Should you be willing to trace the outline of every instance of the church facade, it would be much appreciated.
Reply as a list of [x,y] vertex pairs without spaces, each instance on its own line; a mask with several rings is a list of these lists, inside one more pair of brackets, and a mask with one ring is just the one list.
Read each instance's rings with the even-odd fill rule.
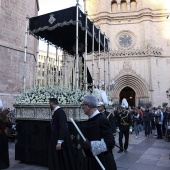
[[15,101],[16,96],[22,93],[23,89],[24,77],[26,77],[26,90],[33,86],[34,82],[35,69],[36,63],[37,41],[34,37],[28,36],[27,46],[25,47],[27,50],[27,61],[24,65],[24,50],[26,26],[26,17],[32,17],[38,15],[39,5],[38,0],[0,0],[0,98],[3,102],[4,107],[11,108]]
[[[90,19],[94,21],[95,25],[99,26],[101,30],[110,40],[110,68],[109,72],[111,81],[114,82],[114,87],[111,91],[111,96],[116,104],[120,103],[123,98],[126,98],[130,106],[146,105],[155,106],[161,105],[166,102],[170,107],[170,101],[167,97],[166,92],[170,87],[170,21],[168,17],[170,10],[170,5],[168,0],[116,0],[84,0],[85,10],[87,10]],[[101,70],[104,70],[104,57],[101,56],[101,60],[100,64]],[[92,59],[89,56],[88,63],[88,67],[90,71],[92,71],[91,66]],[[97,73],[98,60],[96,57],[95,62],[96,73]],[[104,81],[104,71],[100,75]],[[95,75],[95,80],[97,80],[97,74]]]

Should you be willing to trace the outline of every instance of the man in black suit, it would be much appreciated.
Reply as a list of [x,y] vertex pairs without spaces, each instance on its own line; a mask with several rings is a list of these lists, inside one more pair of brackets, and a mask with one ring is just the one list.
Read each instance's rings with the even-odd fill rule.
[[86,115],[88,115],[89,119],[84,127],[84,134],[87,139],[87,140],[82,143],[82,147],[86,155],[85,165],[83,165],[81,169],[84,170],[99,170],[101,169],[98,163],[95,159],[94,156],[98,156],[98,157],[104,166],[106,170],[117,170],[116,164],[112,152],[112,148],[114,148],[115,142],[115,140],[113,134],[111,130],[110,124],[108,120],[103,114],[99,112],[97,108],[98,106],[98,101],[96,97],[92,95],[88,95],[86,96],[85,96],[81,105],[83,110]]
[[51,135],[49,145],[49,153],[48,158],[49,170],[57,170],[55,169],[64,170],[75,170],[75,155],[73,154],[73,150],[71,142],[71,139],[68,127],[66,115],[62,108],[61,109],[58,105],[58,100],[55,98],[51,98],[49,102],[51,110],[53,110],[52,114],[51,127]]
[[116,133],[116,121],[115,117],[113,113],[107,111],[103,102],[99,102],[98,104],[98,108],[99,112],[104,114],[108,120],[109,120],[112,132],[114,135],[115,137]]

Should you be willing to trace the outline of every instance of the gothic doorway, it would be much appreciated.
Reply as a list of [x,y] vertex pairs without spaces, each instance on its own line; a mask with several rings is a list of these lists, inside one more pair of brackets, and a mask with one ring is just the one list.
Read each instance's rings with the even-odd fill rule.
[[126,99],[130,107],[131,105],[131,107],[135,106],[135,92],[132,88],[128,87],[126,87],[122,89],[120,93],[120,94],[119,98],[120,96],[119,100],[120,98],[120,103],[121,103],[123,98],[127,98]]

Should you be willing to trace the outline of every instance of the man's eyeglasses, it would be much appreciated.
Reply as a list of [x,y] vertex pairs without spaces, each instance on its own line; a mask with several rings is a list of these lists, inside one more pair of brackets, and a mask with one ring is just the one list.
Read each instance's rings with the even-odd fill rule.
[[83,108],[84,105],[89,105],[87,104],[83,103],[85,104],[81,104],[81,108]]

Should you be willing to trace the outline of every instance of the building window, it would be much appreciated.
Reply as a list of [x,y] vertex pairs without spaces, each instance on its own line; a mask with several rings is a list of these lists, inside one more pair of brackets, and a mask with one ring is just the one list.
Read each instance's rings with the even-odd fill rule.
[[111,11],[113,12],[117,12],[118,10],[118,6],[116,0],[113,0],[111,3]]
[[41,62],[39,62],[39,68],[41,68]]
[[133,48],[135,44],[136,40],[136,36],[130,31],[124,31],[120,32],[118,35],[117,33],[116,39],[116,43],[118,47],[119,48],[123,50],[128,50]]
[[42,85],[45,85],[45,81],[43,79],[42,81]]
[[121,0],[121,11],[126,11],[127,9],[127,5],[126,0]]
[[137,10],[137,5],[136,0],[132,0],[130,1],[131,7],[132,12],[133,11]]

